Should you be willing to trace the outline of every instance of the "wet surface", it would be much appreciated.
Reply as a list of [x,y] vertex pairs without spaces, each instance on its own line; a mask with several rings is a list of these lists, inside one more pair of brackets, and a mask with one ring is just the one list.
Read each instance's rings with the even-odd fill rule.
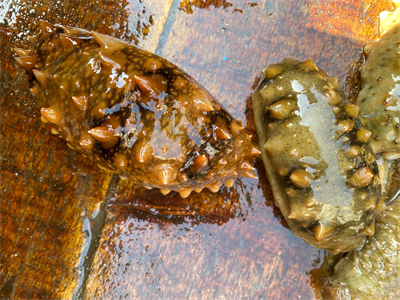
[[[311,58],[332,77],[338,77],[340,85],[346,91],[358,60],[362,46],[377,37],[377,15],[389,5],[383,1],[349,1],[320,1],[316,4],[296,1],[213,1],[136,1],[6,1],[0,4],[0,276],[0,295],[4,298],[102,298],[121,297],[145,299],[154,298],[208,298],[312,299],[316,297],[313,286],[318,286],[318,269],[328,257],[326,253],[311,247],[290,232],[274,203],[261,161],[255,163],[258,179],[237,179],[231,189],[224,188],[215,195],[207,190],[184,199],[174,192],[165,197],[157,190],[147,190],[99,169],[93,163],[67,147],[65,142],[52,134],[41,122],[39,108],[29,90],[30,85],[27,74],[15,64],[11,47],[27,45],[27,37],[36,31],[39,17],[52,22],[94,30],[125,39],[178,65],[202,84],[238,119],[250,130],[255,131],[249,100],[255,80],[264,66],[290,56],[300,60]],[[171,216],[171,211],[180,213]]]

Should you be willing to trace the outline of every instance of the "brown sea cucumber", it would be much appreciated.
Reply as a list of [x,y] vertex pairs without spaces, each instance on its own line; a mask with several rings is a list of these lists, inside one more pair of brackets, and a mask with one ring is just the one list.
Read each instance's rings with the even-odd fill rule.
[[334,253],[345,252],[360,246],[366,236],[374,234],[374,220],[382,205],[378,169],[372,152],[368,144],[370,132],[360,126],[358,118],[359,107],[347,101],[336,80],[330,78],[310,60],[302,62],[292,59],[286,59],[281,63],[271,65],[263,71],[264,77],[253,95],[253,107],[258,138],[263,160],[275,200],[293,232],[315,247],[326,249]]
[[328,300],[350,299],[354,300],[358,299],[385,300],[400,298],[400,199],[399,195],[400,167],[400,30],[400,9],[397,9],[383,22],[387,30],[378,41],[364,48],[367,59],[361,70],[362,90],[357,97],[357,103],[360,107],[360,117],[364,126],[372,132],[371,144],[378,158],[384,199],[388,204],[387,210],[377,217],[375,235],[367,238],[363,248],[351,252],[339,260],[334,268],[332,276],[326,279],[323,289],[324,298]]
[[198,83],[181,69],[164,59],[121,40],[102,34],[81,29],[51,24],[40,20],[40,33],[32,38],[32,46],[27,50],[19,48],[14,49],[17,54],[16,61],[35,76],[36,82],[31,90],[41,106],[42,121],[50,124],[52,133],[59,135],[67,141],[69,147],[96,161],[99,165],[130,179],[148,188],[159,188],[163,194],[177,190],[182,197],[186,197],[194,190],[199,193],[205,187],[216,193],[222,184],[231,187],[235,178],[242,176],[256,178],[251,164],[260,151],[252,144],[251,137],[215,99]]

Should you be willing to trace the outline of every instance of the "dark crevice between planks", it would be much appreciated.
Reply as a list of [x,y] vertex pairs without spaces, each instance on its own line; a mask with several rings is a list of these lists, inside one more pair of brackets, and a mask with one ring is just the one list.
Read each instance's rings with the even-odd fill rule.
[[175,23],[176,15],[180,2],[180,0],[173,0],[173,2],[170,8],[167,19],[165,23],[156,48],[155,53],[156,54],[161,56],[162,50],[163,50],[172,31],[174,23]]
[[94,259],[95,259],[101,236],[102,229],[104,228],[107,218],[106,208],[108,204],[109,199],[114,196],[118,187],[120,179],[119,175],[114,173],[111,178],[109,183],[108,188],[102,203],[101,204],[98,213],[95,217],[91,218],[88,215],[84,220],[84,224],[83,228],[86,233],[87,238],[82,252],[80,261],[77,267],[80,271],[81,277],[77,287],[73,294],[72,299],[76,300],[85,299],[86,284],[91,270]]

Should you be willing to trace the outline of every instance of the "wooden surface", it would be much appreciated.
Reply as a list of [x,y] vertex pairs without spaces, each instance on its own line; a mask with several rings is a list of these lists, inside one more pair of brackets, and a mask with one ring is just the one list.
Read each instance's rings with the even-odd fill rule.
[[[175,192],[165,197],[158,191],[145,189],[122,180],[116,175],[100,170],[91,162],[69,149],[64,141],[53,135],[39,119],[40,113],[29,90],[29,77],[13,60],[12,46],[26,46],[28,35],[36,33],[38,17],[52,22],[95,30],[128,40],[142,48],[162,56],[184,69],[208,89],[230,113],[254,132],[254,126],[249,97],[258,75],[266,65],[290,57],[301,60],[311,58],[332,77],[337,77],[348,96],[353,99],[357,85],[357,72],[362,46],[377,37],[378,15],[382,10],[390,8],[388,1],[366,0],[349,1],[343,0],[262,0],[257,1],[143,0],[88,0],[60,1],[38,0],[2,0],[0,6],[0,299],[7,299],[252,299],[317,299],[319,293],[313,288],[318,280],[318,271],[328,254],[311,247],[290,232],[274,204],[261,161],[255,163],[260,180],[236,179],[233,189],[224,188],[216,195],[206,191],[182,200]],[[170,216],[173,210],[180,216]]]

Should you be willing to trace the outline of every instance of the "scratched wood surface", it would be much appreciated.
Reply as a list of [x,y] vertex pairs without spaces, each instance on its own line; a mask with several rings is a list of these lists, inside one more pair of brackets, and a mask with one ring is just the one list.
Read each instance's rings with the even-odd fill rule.
[[69,149],[64,141],[53,135],[39,120],[40,112],[29,90],[30,82],[26,73],[14,63],[12,46],[25,46],[28,35],[36,33],[39,17],[52,22],[95,30],[130,41],[142,48],[162,56],[184,69],[203,85],[238,119],[254,134],[254,126],[249,97],[258,75],[266,65],[290,57],[301,60],[311,58],[332,77],[337,77],[348,96],[353,98],[358,84],[357,72],[362,46],[378,37],[378,16],[381,11],[390,8],[388,1],[366,0],[320,0],[308,1],[286,0],[223,1],[219,0],[129,0],[82,0],[60,1],[38,0],[2,0],[0,6],[0,299],[160,299],[317,299],[318,271],[329,254],[309,246],[290,232],[274,203],[261,161],[254,162],[260,180],[237,179],[234,186],[214,194],[207,191],[182,199],[174,192],[165,197],[158,191],[144,189],[98,168],[91,162]]

